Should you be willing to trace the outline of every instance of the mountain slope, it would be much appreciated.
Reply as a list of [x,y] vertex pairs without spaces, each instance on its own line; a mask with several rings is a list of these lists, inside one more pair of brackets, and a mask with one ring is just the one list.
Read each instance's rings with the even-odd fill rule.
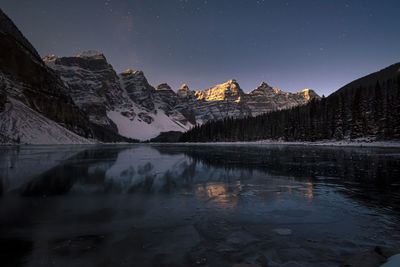
[[94,142],[80,136],[68,130],[17,100],[11,98],[4,104],[4,108],[0,115],[0,132],[4,138],[3,143],[7,143],[12,144],[16,143],[27,144],[92,144]]
[[92,133],[86,116],[73,102],[67,93],[63,83],[53,71],[45,65],[36,51],[8,17],[7,17],[0,8],[0,94],[4,94],[6,99],[10,97],[19,101],[37,112],[58,123],[64,127],[82,136],[91,137]]
[[[359,79],[350,83],[329,96],[321,99],[315,98],[306,105],[294,107],[290,109],[271,112],[251,118],[239,119],[226,119],[207,123],[202,126],[198,126],[187,132],[181,137],[181,141],[189,142],[206,141],[243,141],[269,139],[281,139],[289,141],[311,141],[331,139],[353,139],[364,138],[384,140],[400,139],[400,62],[382,70]],[[311,91],[303,91],[303,96],[312,95]]]

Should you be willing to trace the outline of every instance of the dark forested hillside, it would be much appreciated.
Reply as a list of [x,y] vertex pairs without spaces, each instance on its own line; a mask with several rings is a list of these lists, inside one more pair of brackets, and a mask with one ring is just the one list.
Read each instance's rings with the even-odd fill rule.
[[284,110],[267,113],[256,117],[249,117],[242,119],[226,119],[207,123],[193,128],[181,136],[182,142],[227,141],[248,141],[266,139],[282,139],[288,141],[314,141],[328,139],[352,139],[366,137],[373,137],[380,140],[400,139],[400,62],[382,70],[359,79],[348,84],[326,98],[312,101],[306,105]]

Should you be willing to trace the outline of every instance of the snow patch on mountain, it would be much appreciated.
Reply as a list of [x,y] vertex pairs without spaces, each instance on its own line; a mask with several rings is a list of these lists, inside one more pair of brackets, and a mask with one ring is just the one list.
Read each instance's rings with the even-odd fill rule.
[[7,138],[17,143],[38,144],[93,144],[94,142],[78,135],[70,131],[27,106],[19,101],[12,98],[8,98],[4,111],[0,113],[0,132]]
[[163,110],[158,110],[153,114],[148,114],[152,119],[153,123],[148,123],[142,120],[138,117],[136,117],[132,120],[117,111],[108,111],[107,116],[116,124],[118,129],[118,133],[123,136],[138,139],[144,141],[153,138],[157,136],[162,132],[173,131],[187,131],[189,127],[180,123],[176,121],[172,121],[171,118],[166,115]]

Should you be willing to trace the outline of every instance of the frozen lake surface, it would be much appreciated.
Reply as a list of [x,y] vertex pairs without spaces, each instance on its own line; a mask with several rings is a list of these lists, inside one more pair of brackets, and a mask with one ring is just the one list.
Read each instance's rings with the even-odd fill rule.
[[337,266],[350,256],[377,246],[400,247],[400,152],[398,148],[313,147],[288,145],[105,145],[101,146],[38,146],[0,147],[0,251],[2,266],[230,266],[237,264],[251,264],[275,266]]

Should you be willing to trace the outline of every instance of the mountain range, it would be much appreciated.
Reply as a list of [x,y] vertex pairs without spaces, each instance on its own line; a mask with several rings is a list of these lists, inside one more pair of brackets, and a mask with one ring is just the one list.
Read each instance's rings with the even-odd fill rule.
[[56,71],[70,90],[70,94],[75,103],[88,115],[91,122],[117,132],[126,137],[144,140],[158,136],[161,132],[176,131],[185,131],[196,125],[212,120],[222,119],[228,117],[240,118],[257,115],[274,110],[283,109],[307,103],[311,99],[320,97],[312,90],[307,89],[295,94],[287,93],[263,83],[256,89],[246,95],[234,79],[202,91],[193,91],[184,83],[178,91],[173,91],[168,84],[163,83],[155,87],[151,86],[142,71],[134,71],[130,69],[118,74],[108,62],[103,54],[95,51],[86,51],[74,57],[58,57],[54,55],[47,56],[43,59],[47,66]]
[[180,140],[186,142],[250,141],[271,139],[287,141],[349,140],[366,141],[387,140],[400,140],[400,62],[379,71],[356,80],[346,85],[327,97],[319,100],[314,99],[305,105],[279,111],[275,111],[244,119],[234,118],[225,119],[196,126],[184,133]]
[[117,142],[125,141],[148,140],[166,132],[184,132],[198,125],[211,121],[227,118],[247,118],[273,111],[286,109],[306,104],[312,100],[321,98],[312,90],[306,89],[296,93],[288,93],[272,87],[263,82],[256,89],[246,94],[240,87],[237,81],[233,79],[205,90],[193,91],[185,84],[175,92],[166,82],[155,87],[151,86],[142,71],[128,69],[118,74],[108,62],[103,54],[96,51],[86,51],[72,57],[60,57],[49,55],[42,59],[34,48],[7,16],[0,9],[0,143],[64,144],[73,143]]

